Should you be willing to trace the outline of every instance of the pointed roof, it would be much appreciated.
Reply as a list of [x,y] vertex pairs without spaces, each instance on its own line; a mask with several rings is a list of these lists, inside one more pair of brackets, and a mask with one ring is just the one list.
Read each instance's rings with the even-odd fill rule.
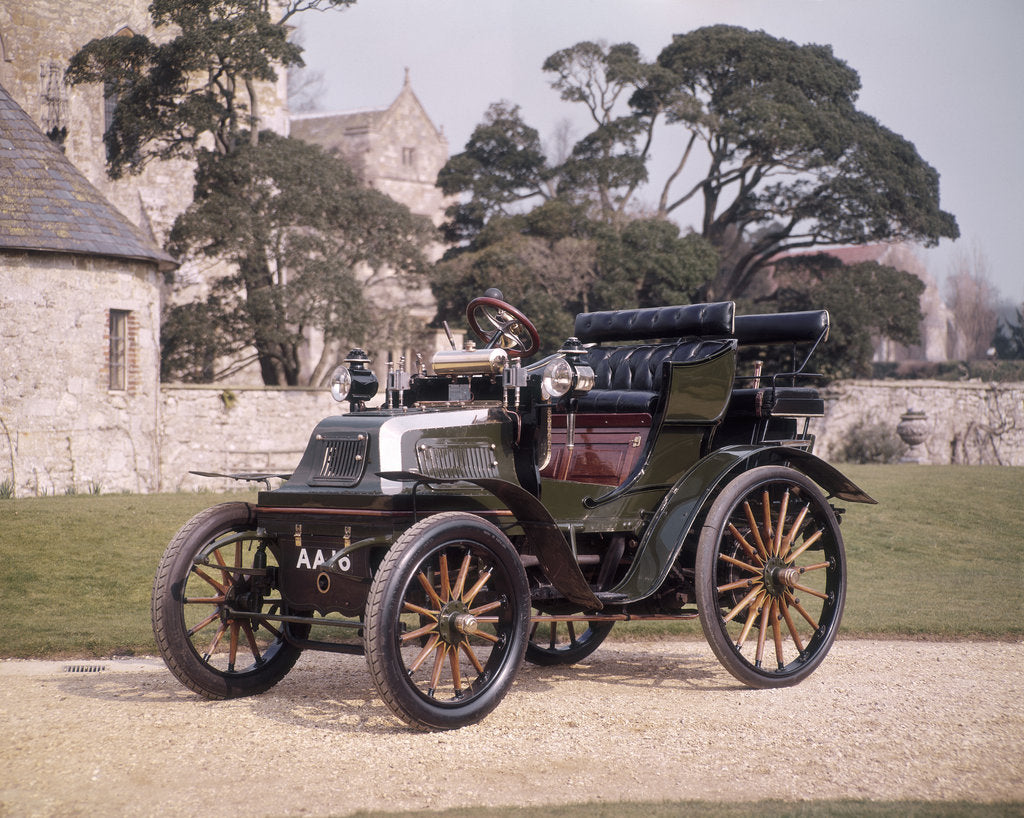
[[439,141],[446,141],[443,132],[434,124],[426,110],[412,89],[409,69],[406,68],[402,89],[393,101],[386,107],[356,109],[338,112],[315,112],[295,114],[290,115],[290,131],[292,136],[321,145],[326,148],[340,147],[342,139],[347,136],[355,136],[379,129],[384,124],[403,98],[410,98],[425,120],[431,125]]
[[0,249],[43,251],[84,255],[97,255],[155,262],[166,270],[178,264],[174,258],[156,246],[103,196],[43,133],[4,88],[0,85]]

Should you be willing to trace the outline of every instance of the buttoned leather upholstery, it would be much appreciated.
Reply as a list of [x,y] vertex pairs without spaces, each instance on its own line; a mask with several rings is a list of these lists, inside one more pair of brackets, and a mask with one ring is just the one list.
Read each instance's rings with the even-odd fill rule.
[[664,363],[700,360],[709,357],[731,343],[726,339],[734,333],[735,304],[731,301],[614,311],[580,313],[575,319],[574,334],[583,343],[664,339],[662,343],[621,346],[595,346],[588,349],[584,361],[595,371],[595,385],[591,391],[578,399],[578,411],[605,413],[653,413],[660,396]]

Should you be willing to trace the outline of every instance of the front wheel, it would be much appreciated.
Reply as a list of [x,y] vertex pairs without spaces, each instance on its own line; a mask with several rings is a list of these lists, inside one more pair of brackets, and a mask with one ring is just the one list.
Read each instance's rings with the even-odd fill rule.
[[286,641],[281,629],[269,622],[253,618],[245,614],[283,614],[281,602],[271,588],[272,565],[265,544],[256,536],[252,506],[238,502],[216,505],[197,514],[175,535],[162,557],[154,583],[151,606],[154,637],[167,667],[187,687],[209,699],[225,699],[260,693],[275,685],[294,665],[301,650]]
[[791,468],[767,466],[751,469],[729,483],[714,502],[702,529],[696,557],[696,587],[699,617],[705,636],[722,665],[744,684],[758,689],[794,685],[813,672],[827,654],[837,634],[845,600],[846,572],[845,554],[836,514],[813,481]]
[[501,531],[473,514],[453,512],[434,515],[409,528],[392,546],[373,579],[366,611],[366,654],[371,676],[382,699],[399,718],[417,729],[452,729],[478,722],[497,706],[511,686],[524,654],[529,624],[529,587],[519,555]]

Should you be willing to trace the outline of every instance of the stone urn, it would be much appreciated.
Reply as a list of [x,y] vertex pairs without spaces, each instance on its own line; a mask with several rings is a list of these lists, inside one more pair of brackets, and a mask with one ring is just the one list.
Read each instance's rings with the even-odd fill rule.
[[920,463],[922,451],[918,448],[926,441],[930,430],[926,413],[918,410],[909,409],[901,417],[896,429],[897,433],[903,442],[909,447],[906,455],[902,458],[901,462],[914,463]]

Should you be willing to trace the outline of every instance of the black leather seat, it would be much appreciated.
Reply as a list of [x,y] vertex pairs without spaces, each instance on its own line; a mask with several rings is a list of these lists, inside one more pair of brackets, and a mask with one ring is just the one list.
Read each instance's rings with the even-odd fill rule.
[[726,340],[704,340],[699,339],[672,343],[616,347],[594,347],[588,350],[585,360],[595,372],[595,387],[579,399],[579,412],[627,413],[632,412],[653,413],[662,390],[663,363],[701,360],[714,354],[730,343]]
[[731,301],[627,310],[581,313],[575,319],[574,334],[583,343],[652,341],[660,338],[663,342],[622,346],[594,346],[587,351],[586,361],[595,371],[595,387],[578,401],[579,411],[602,413],[653,413],[661,395],[665,362],[677,362],[701,360],[714,354],[733,342],[727,339],[734,334],[735,305]]

